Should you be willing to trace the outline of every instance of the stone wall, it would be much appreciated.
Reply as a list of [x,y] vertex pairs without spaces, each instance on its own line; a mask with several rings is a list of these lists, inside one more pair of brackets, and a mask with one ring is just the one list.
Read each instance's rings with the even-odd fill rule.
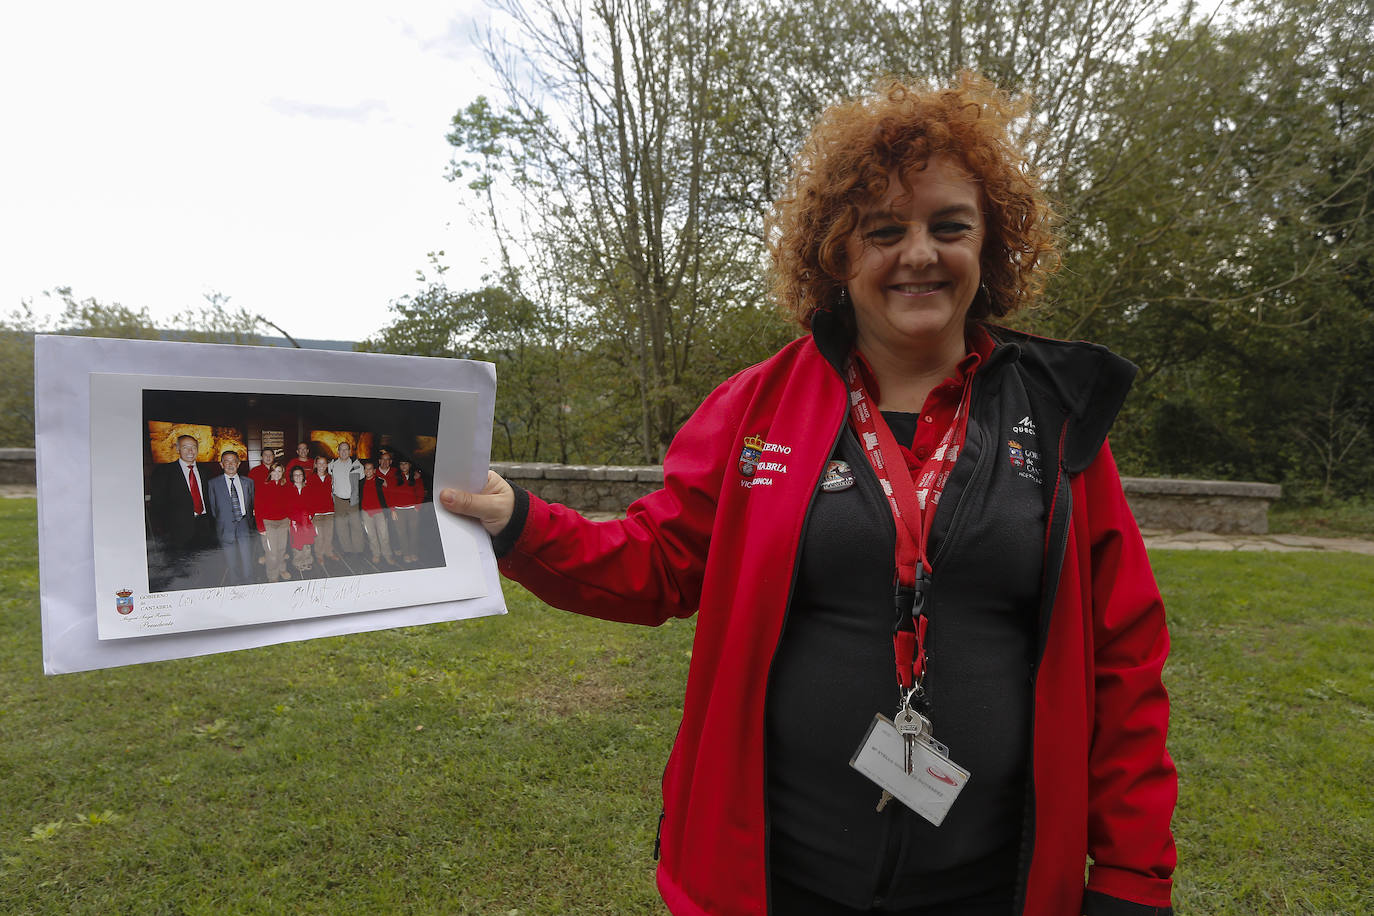
[[[1279,485],[1261,483],[1153,478],[1123,478],[1123,488],[1139,525],[1145,529],[1267,534],[1267,513],[1270,505],[1282,495]],[[511,481],[551,501],[565,504],[586,512],[621,513],[631,502],[663,485],[662,467],[560,465],[539,463],[494,463],[491,467]],[[34,449],[0,448],[0,485],[35,485]]]
[[35,455],[35,448],[0,448],[0,485],[36,485]]
[[1268,532],[1268,508],[1282,496],[1280,485],[1263,483],[1159,478],[1123,478],[1123,488],[1139,526],[1144,529],[1187,530],[1219,533],[1264,534]]
[[661,487],[663,482],[662,466],[594,466],[535,463],[493,463],[491,467],[508,480],[537,494],[547,501],[571,506],[585,512],[623,512],[629,504],[640,497]]
[[[1190,530],[1220,533],[1267,534],[1267,508],[1282,495],[1279,485],[1261,483],[1143,478],[1123,478],[1123,487],[1138,524],[1145,529]],[[662,467],[582,466],[548,464],[495,464],[492,468],[511,481],[534,492],[546,500],[572,506],[586,512],[622,512],[630,502],[662,485]]]

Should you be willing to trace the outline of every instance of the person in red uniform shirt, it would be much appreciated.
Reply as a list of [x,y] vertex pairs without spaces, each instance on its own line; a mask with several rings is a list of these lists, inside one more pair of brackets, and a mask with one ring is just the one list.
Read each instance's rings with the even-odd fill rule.
[[664,488],[632,504],[625,518],[595,523],[490,474],[481,493],[444,490],[441,504],[480,521],[492,538],[501,571],[553,605],[598,617],[650,624],[697,614],[681,727],[663,776],[657,887],[676,916],[832,916],[873,913],[931,916],[1159,916],[1170,913],[1176,771],[1165,747],[1169,702],[1160,679],[1169,644],[1163,607],[1106,438],[1136,371],[1129,362],[1092,343],[1049,340],[999,326],[998,320],[1037,301],[1056,259],[1050,209],[1018,141],[1030,104],[969,73],[948,87],[885,84],[878,93],[834,105],[819,117],[766,224],[775,299],[805,333],[774,356],[725,380],[678,433],[664,460]]
[[397,551],[403,561],[409,563],[418,562],[417,525],[419,506],[424,500],[425,488],[419,473],[408,458],[403,456],[398,459],[396,479],[390,490],[396,525]]
[[275,462],[275,451],[270,447],[263,447],[260,452],[260,463],[247,472],[247,476],[253,481],[255,490],[261,489],[264,483],[269,479],[271,470]]
[[[390,567],[394,565],[390,540],[388,518],[394,514],[391,504],[391,495],[388,478],[379,473],[381,462],[389,463],[389,456],[384,454],[375,462],[370,459],[363,460],[364,478],[360,483],[360,502],[362,523],[366,539],[371,551],[371,561],[380,566]],[[390,469],[390,476],[394,476],[394,469]]]
[[394,484],[396,472],[395,466],[395,456],[392,450],[385,447],[379,450],[376,466],[376,475],[384,481],[387,486]]
[[308,476],[308,489],[312,496],[312,517],[317,533],[314,550],[317,559],[322,562],[326,559],[340,559],[333,546],[334,513],[335,509],[332,491],[332,479],[328,470],[328,459],[323,456],[316,456],[313,469]]
[[298,572],[305,573],[313,568],[313,545],[316,539],[316,531],[312,519],[315,502],[315,495],[308,485],[306,468],[298,465],[290,469],[290,482],[287,487],[287,506],[291,529],[290,545],[292,550],[292,562]]
[[268,476],[262,485],[256,488],[255,516],[257,527],[263,537],[267,582],[290,579],[287,569],[287,558],[290,545],[291,523],[289,516],[288,491],[284,464],[277,462],[270,466]]
[[310,456],[311,447],[309,441],[298,442],[296,449],[296,455],[287,462],[286,467],[289,483],[291,473],[298,467],[302,468],[308,476],[312,472],[314,464]]
[[[265,483],[269,480],[271,471],[276,459],[275,450],[271,447],[263,447],[260,451],[260,463],[247,472],[248,477],[252,480],[256,491],[260,491]],[[265,565],[268,560],[266,545],[257,562],[261,565]],[[269,581],[273,581],[270,574]]]

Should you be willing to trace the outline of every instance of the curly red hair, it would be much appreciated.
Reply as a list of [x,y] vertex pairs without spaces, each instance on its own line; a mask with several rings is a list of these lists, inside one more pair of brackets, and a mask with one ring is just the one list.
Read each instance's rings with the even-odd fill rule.
[[1035,302],[1058,261],[1051,225],[1052,212],[1026,156],[1010,139],[1010,125],[1029,111],[1029,99],[998,90],[990,80],[965,71],[951,88],[912,87],[892,78],[873,95],[837,104],[823,112],[795,160],[793,174],[768,217],[765,234],[772,259],[772,292],[779,307],[809,330],[816,310],[835,307],[850,275],[845,247],[865,208],[886,195],[893,175],[905,176],[922,167],[936,154],[952,154],[982,189],[986,228],[980,262],[982,285],[969,311],[970,321],[1003,316]]

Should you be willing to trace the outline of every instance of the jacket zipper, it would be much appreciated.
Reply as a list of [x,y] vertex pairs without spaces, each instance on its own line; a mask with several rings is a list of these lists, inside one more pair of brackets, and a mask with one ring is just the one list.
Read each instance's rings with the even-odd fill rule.
[[1063,467],[1063,449],[1070,421],[1066,418],[1061,428],[1056,459],[1057,474],[1056,488],[1047,522],[1047,536],[1053,534],[1056,516],[1066,519],[1052,545],[1047,542],[1045,582],[1042,586],[1042,602],[1034,663],[1031,670],[1030,743],[1027,764],[1025,803],[1021,847],[1013,912],[1021,915],[1024,911],[1035,842],[1037,810],[1035,789],[1036,705],[1035,701],[1041,664],[1047,644],[1047,633],[1057,595],[1072,520],[1073,502],[1071,483]]
[[[812,512],[819,488],[820,473],[814,479],[794,552],[791,577],[784,607],[784,615],[769,663],[768,672],[765,682],[765,718],[767,713],[767,701],[771,691],[771,684],[777,652],[786,629],[800,566],[800,554],[811,518]],[[771,888],[771,816],[769,808],[767,785],[768,761],[767,740],[763,740],[763,763],[764,855],[765,896],[769,915],[773,912]],[[842,407],[837,428],[830,447],[826,452],[820,471],[824,472],[824,462],[830,459],[846,429],[845,411]]]
[[[959,493],[956,504],[950,518],[950,522],[940,546],[931,560],[932,571],[938,567],[937,561],[945,555],[961,520],[965,497],[987,473],[990,466],[986,458],[995,450],[986,448],[974,468],[967,484]],[[986,364],[977,371],[973,379],[974,389],[970,397],[969,415],[971,420],[984,392],[991,372],[1000,369],[1001,364],[1007,360],[1012,352],[1012,348],[1001,344],[990,355]],[[960,444],[960,455],[961,459],[967,438],[966,433],[965,442]]]
[[[981,478],[987,476],[987,468],[991,467],[987,459],[993,453],[993,449],[985,449],[974,466],[968,485],[960,491],[955,503],[954,511],[949,518],[949,527],[945,531],[945,536],[934,558],[930,562],[932,569],[937,569],[936,559],[943,555],[949,544],[953,539],[960,515],[960,511],[965,503],[965,497]],[[885,862],[883,872],[878,877],[878,887],[890,887],[897,867],[893,857],[889,856],[891,861]],[[982,391],[982,386],[977,383],[988,376],[975,376],[974,377],[974,392],[970,399],[969,414],[973,415],[974,408]],[[886,514],[885,524],[892,535],[893,541],[897,540],[897,520]],[[863,461],[864,470],[873,483],[878,483],[878,476],[867,461]],[[934,656],[927,647],[926,664],[926,681],[930,679],[930,665]],[[872,901],[872,905],[879,906],[887,898],[880,892]],[[992,368],[996,365],[990,357],[987,365],[984,369]],[[927,608],[930,602],[930,593],[926,594]],[[960,444],[960,460],[963,454],[963,446]],[[892,839],[889,827],[888,847]],[[881,497],[882,488],[875,488]],[[839,432],[844,436],[844,428]],[[954,466],[958,468],[958,460]]]

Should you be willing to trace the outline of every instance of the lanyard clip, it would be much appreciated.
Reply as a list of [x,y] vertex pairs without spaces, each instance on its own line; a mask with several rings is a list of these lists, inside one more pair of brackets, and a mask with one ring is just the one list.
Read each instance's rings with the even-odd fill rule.
[[923,564],[918,560],[914,567],[913,585],[904,585],[899,577],[894,588],[894,604],[896,617],[894,625],[894,631],[915,631],[915,621],[924,616],[924,603],[930,578],[923,568]]
[[930,579],[919,560],[915,565],[912,585],[903,584],[899,577],[894,589],[895,620],[894,625],[894,648],[897,664],[897,677],[899,685],[908,692],[903,698],[904,705],[913,697],[924,698],[923,683],[926,665],[925,640],[929,619],[924,613],[925,596]]
[[895,611],[894,632],[914,632],[914,617],[918,613],[917,606],[918,593],[916,588],[904,585],[899,582],[895,585],[894,594],[894,607]]

